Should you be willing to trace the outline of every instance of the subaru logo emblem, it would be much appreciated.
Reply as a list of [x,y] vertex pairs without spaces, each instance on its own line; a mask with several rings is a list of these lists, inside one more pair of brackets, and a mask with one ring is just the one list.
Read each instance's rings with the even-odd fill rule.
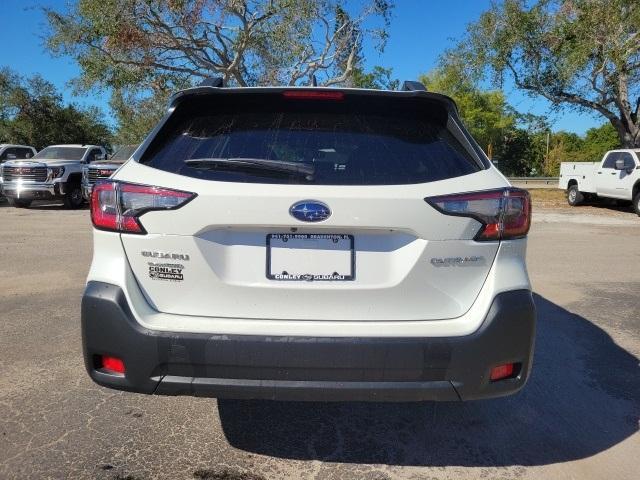
[[324,203],[312,200],[305,200],[296,203],[291,206],[289,213],[298,220],[306,222],[319,222],[325,220],[331,216],[331,209]]

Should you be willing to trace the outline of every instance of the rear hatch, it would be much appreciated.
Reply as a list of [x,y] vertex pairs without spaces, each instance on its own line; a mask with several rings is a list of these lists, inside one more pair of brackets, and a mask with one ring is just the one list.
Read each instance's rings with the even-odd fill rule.
[[[457,123],[451,105],[445,98],[428,94],[324,90],[236,90],[208,89],[179,97],[172,113],[137,162],[130,162],[117,172],[116,180],[158,186],[186,193],[179,208],[148,211],[137,218],[142,234],[121,234],[121,239],[136,280],[151,306],[161,312],[184,315],[265,319],[330,320],[438,320],[461,316],[471,307],[489,273],[500,242],[473,241],[482,223],[473,218],[444,214],[424,200],[428,197],[507,186],[503,177],[484,163]],[[137,192],[133,191],[126,196],[135,204]]]

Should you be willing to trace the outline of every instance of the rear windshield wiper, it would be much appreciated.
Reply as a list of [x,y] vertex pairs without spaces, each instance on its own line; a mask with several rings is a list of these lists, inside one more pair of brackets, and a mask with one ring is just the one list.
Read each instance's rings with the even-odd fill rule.
[[303,176],[308,180],[312,180],[315,173],[315,168],[311,165],[296,162],[251,158],[235,157],[233,158],[196,158],[184,160],[184,163],[190,167],[201,169],[214,169],[218,166],[231,167],[235,170],[263,171],[285,173],[285,174]]

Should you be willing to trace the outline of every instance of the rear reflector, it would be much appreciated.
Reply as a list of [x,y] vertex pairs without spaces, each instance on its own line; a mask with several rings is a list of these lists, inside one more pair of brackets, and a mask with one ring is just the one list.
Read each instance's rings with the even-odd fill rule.
[[526,236],[530,228],[531,216],[531,202],[529,193],[525,190],[514,188],[505,188],[505,189],[482,191],[425,198],[428,203],[442,213],[447,215],[468,217],[473,218],[481,223],[482,227],[475,236],[475,241],[489,241],[521,238]]
[[146,233],[139,220],[140,216],[149,211],[168,210],[179,208],[195,197],[195,193],[173,190],[159,187],[118,182],[97,182],[93,189],[91,199],[91,216],[94,227],[101,230],[114,231],[125,233],[142,234]]
[[283,97],[290,99],[313,100],[328,100],[339,101],[344,99],[344,93],[337,91],[323,91],[301,90],[289,90],[283,92]]
[[120,358],[104,355],[100,357],[101,363],[101,368],[112,373],[125,374],[125,368],[124,363]]
[[515,371],[515,364],[509,363],[492,368],[490,376],[491,381],[495,381],[504,379],[509,378],[513,376]]

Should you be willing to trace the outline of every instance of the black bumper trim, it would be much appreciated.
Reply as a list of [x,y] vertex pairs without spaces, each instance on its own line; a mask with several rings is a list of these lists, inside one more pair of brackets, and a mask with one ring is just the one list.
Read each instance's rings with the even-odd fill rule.
[[172,376],[164,376],[154,393],[168,395],[187,395],[211,397],[243,399],[272,399],[328,401],[372,401],[441,400],[455,401],[461,400],[451,382],[445,381],[415,382],[371,382],[353,381],[347,382],[313,381],[263,380],[214,378],[199,378]]
[[[531,292],[525,289],[497,294],[481,327],[471,335],[445,338],[307,337],[199,334],[154,331],[144,328],[135,320],[122,290],[116,286],[100,282],[89,282],[82,300],[82,337],[86,367],[92,379],[102,386],[149,394],[209,396],[223,398],[290,400],[360,400],[383,401],[434,400],[464,400],[495,397],[514,393],[524,386],[530,370],[535,332],[535,310]],[[490,367],[514,361],[522,365],[517,377],[496,382],[489,381]],[[124,359],[127,375],[117,376],[100,370],[96,359],[101,355],[112,355]]]

